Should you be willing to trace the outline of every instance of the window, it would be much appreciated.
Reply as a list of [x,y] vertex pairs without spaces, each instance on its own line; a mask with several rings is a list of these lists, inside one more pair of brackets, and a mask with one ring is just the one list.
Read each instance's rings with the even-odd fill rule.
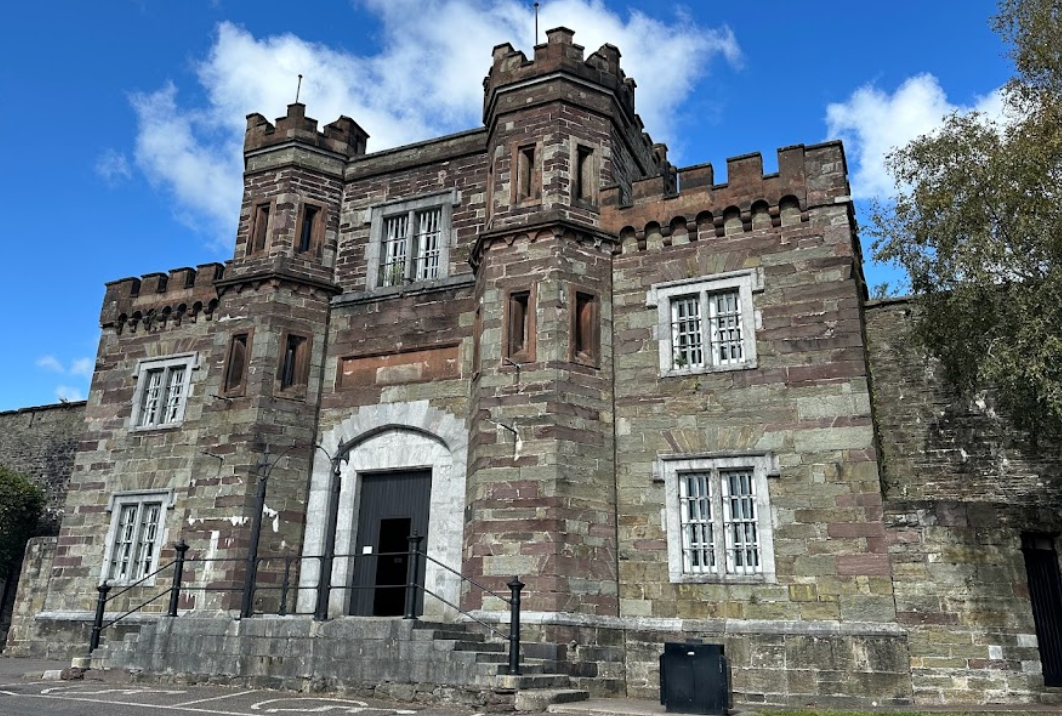
[[385,218],[385,232],[380,271],[381,286],[392,286],[438,278],[440,265],[441,209],[440,207]]
[[295,247],[297,253],[318,252],[323,241],[324,221],[324,212],[322,207],[304,202],[300,210],[299,220],[297,224],[298,230]]
[[132,424],[135,428],[147,428],[177,426],[183,421],[187,399],[190,389],[191,372],[196,366],[196,354],[186,354],[164,358],[139,361],[136,368],[137,384],[134,395],[134,406]]
[[233,395],[243,395],[249,360],[249,332],[232,335],[229,346],[224,377],[223,389],[226,394]]
[[665,485],[669,570],[672,582],[725,581],[774,581],[774,561],[767,475],[772,470],[773,460],[768,454],[746,456],[663,458],[661,468]]
[[255,206],[253,213],[252,224],[250,231],[247,249],[247,255],[264,251],[267,243],[269,227],[270,203],[262,203]]
[[172,491],[150,491],[112,494],[110,508],[112,519],[107,538],[107,559],[103,579],[113,583],[126,584],[134,582],[152,574],[157,568],[159,552],[164,540],[164,520],[165,510],[173,505]]
[[752,304],[752,292],[762,290],[761,275],[753,270],[719,275],[713,277],[657,284],[648,292],[647,305],[658,309],[659,364],[662,376],[752,368],[756,366],[755,315]]
[[521,202],[539,198],[539,180],[536,162],[536,149],[534,145],[519,147],[516,154],[516,180],[515,184],[516,190],[515,202]]
[[534,305],[531,290],[510,291],[507,302],[506,333],[505,343],[506,347],[505,357],[516,362],[530,362],[534,360],[535,334],[535,326]]
[[573,192],[573,198],[584,203],[594,203],[595,171],[592,148],[579,145],[576,149],[576,159],[574,171],[575,188]]
[[303,387],[307,384],[309,364],[309,339],[304,336],[293,334],[287,334],[282,343],[282,352],[280,362],[279,377],[281,391]]
[[599,363],[600,348],[599,303],[598,299],[595,295],[580,291],[575,291],[572,303],[571,326],[571,346],[570,361],[596,367]]
[[368,285],[376,288],[399,287],[418,282],[427,282],[447,276],[448,272],[452,208],[459,200],[459,192],[449,191],[413,200],[379,206],[370,210],[371,234],[367,257],[369,274]]

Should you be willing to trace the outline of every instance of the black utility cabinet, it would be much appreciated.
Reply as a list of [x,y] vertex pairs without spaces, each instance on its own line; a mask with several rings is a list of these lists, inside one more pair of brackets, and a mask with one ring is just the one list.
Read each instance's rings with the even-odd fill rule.
[[664,652],[660,657],[660,685],[661,701],[667,712],[697,714],[727,714],[730,700],[729,672],[722,644],[678,643],[665,643]]

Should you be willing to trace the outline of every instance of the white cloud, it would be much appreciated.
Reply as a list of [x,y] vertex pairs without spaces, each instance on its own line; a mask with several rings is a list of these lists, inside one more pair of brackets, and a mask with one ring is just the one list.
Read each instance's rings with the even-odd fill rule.
[[71,402],[84,400],[84,396],[80,389],[69,386],[58,386],[55,391],[55,393],[58,399],[63,402]]
[[90,378],[94,371],[94,361],[90,358],[82,358],[72,361],[70,368],[70,374]]
[[120,181],[131,178],[132,172],[126,156],[112,148],[107,148],[97,159],[95,172],[109,184],[116,184]]
[[857,89],[845,102],[830,104],[827,108],[828,137],[843,139],[851,163],[856,167],[852,175],[852,189],[856,198],[884,197],[894,193],[895,185],[884,165],[885,157],[891,150],[940,127],[948,114],[973,110],[981,111],[990,117],[1001,117],[1003,109],[1003,100],[999,89],[979,98],[970,106],[957,105],[950,102],[935,76],[928,74],[921,74],[908,79],[891,94],[869,84]]
[[[492,46],[507,41],[531,54],[535,18],[529,4],[512,0],[363,0],[363,5],[380,20],[380,52],[370,55],[354,55],[288,34],[259,38],[230,23],[221,23],[210,56],[198,66],[198,78],[206,94],[205,106],[190,109],[181,105],[174,85],[131,97],[139,122],[135,161],[151,180],[175,195],[178,216],[222,246],[231,246],[242,186],[242,141],[247,113],[260,112],[272,120],[294,99],[298,74],[304,75],[300,97],[310,115],[326,125],[342,114],[353,118],[370,133],[370,152],[481,125],[482,79],[489,69]],[[602,0],[555,0],[542,3],[540,29],[563,25],[576,30],[576,40],[589,54],[608,41],[622,50],[626,74],[639,80],[639,110],[656,141],[669,141],[676,109],[718,56],[737,64],[741,53],[730,29],[701,28],[681,13],[666,21],[635,11],[624,17],[609,9]],[[645,42],[648,37],[667,38],[666,42]]]
[[73,360],[68,366],[65,366],[62,361],[51,355],[44,355],[35,362],[37,366],[60,374],[90,378],[94,370],[94,359],[86,357]]
[[61,362],[53,356],[47,355],[40,358],[36,361],[36,366],[55,372],[62,373],[66,372]]

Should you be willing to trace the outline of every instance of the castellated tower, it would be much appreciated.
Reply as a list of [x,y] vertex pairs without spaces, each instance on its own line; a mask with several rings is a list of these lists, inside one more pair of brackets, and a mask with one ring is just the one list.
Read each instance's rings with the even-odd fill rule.
[[607,45],[587,59],[567,28],[551,30],[531,61],[507,44],[495,47],[493,67],[485,81],[484,122],[488,130],[488,219],[473,248],[479,345],[473,377],[466,556],[472,570],[489,578],[525,574],[529,610],[614,615],[618,613],[612,364],[612,256],[617,240],[600,229],[601,187],[617,185],[629,191],[632,181],[666,172],[667,166],[643,135],[633,108],[634,85],[619,68],[619,51]]

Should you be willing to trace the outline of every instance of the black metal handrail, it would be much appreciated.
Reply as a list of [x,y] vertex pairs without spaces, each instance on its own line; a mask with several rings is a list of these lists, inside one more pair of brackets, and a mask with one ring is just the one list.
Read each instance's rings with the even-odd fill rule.
[[[324,574],[324,563],[339,559],[377,558],[402,555],[408,557],[405,590],[404,619],[417,619],[417,592],[429,595],[507,641],[509,645],[508,673],[512,675],[520,675],[520,624],[521,591],[525,585],[515,576],[507,585],[511,591],[508,596],[499,593],[432,557],[420,548],[424,537],[414,534],[409,537],[409,550],[402,552],[375,553],[370,555],[343,554],[339,555],[286,555],[227,558],[187,558],[188,545],[181,541],[175,546],[176,558],[111,595],[112,586],[105,580],[97,589],[98,595],[88,651],[89,655],[99,646],[102,632],[167,595],[169,600],[166,616],[177,618],[181,593],[191,591],[214,592],[242,592],[241,617],[253,616],[253,596],[258,591],[280,590],[278,616],[289,616],[288,603],[291,590],[314,589],[319,593],[313,614],[316,619],[327,618],[327,610],[322,614],[321,603],[327,604],[327,595],[332,589],[349,590],[375,589],[377,585],[331,585],[331,574]],[[510,627],[507,635],[418,582],[421,558],[427,560],[472,586],[509,604]],[[207,564],[220,562],[247,562],[249,567],[242,585],[233,586],[189,585],[184,583],[185,564]],[[168,570],[173,570],[172,585],[112,619],[105,618],[107,604]],[[291,585],[291,567],[305,560],[318,560],[322,568],[315,586]],[[284,563],[283,579],[279,586],[258,584],[259,567],[262,563],[282,559]]]

